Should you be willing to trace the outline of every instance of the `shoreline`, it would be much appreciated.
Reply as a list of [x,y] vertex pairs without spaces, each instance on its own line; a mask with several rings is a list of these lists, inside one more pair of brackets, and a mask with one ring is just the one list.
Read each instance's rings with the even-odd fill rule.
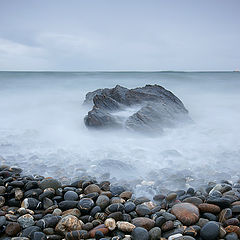
[[123,187],[113,185],[108,181],[97,182],[96,180],[79,180],[63,186],[58,180],[37,175],[31,176],[23,176],[20,168],[0,166],[0,227],[1,239],[74,239],[122,239],[126,240],[131,239],[143,240],[152,239],[171,240],[175,239],[182,240],[202,240],[221,239],[232,240],[240,238],[240,182],[232,183],[224,180],[221,184],[210,183],[206,189],[200,191],[190,188],[185,191],[181,190],[164,194],[159,193],[151,199],[144,197],[134,197],[134,193]]

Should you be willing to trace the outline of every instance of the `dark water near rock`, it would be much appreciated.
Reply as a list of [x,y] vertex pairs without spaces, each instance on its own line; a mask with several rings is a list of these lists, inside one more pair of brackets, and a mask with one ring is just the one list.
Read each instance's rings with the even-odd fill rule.
[[[240,154],[240,74],[232,72],[193,73],[171,72],[156,72],[152,73],[136,72],[113,72],[104,73],[98,72],[88,73],[20,72],[0,72],[0,155],[6,160],[0,160],[2,164],[15,165],[24,168],[26,174],[33,173],[56,177],[66,181],[65,177],[73,179],[81,176],[90,175],[100,179],[108,179],[130,185],[139,193],[157,191],[161,189],[174,189],[185,188],[189,186],[200,187],[209,181],[224,179],[239,180]],[[171,91],[182,100],[189,112],[195,124],[176,129],[167,129],[162,136],[136,135],[122,131],[107,131],[97,132],[88,130],[83,123],[83,119],[88,110],[82,106],[85,94],[98,88],[113,87],[117,84],[130,88],[141,86],[148,84],[159,84]],[[128,115],[131,110],[120,114]]]

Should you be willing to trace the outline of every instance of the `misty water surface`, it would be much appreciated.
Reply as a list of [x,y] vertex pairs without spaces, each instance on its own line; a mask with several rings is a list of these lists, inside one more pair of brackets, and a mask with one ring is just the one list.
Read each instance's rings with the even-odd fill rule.
[[[110,179],[114,182],[126,183],[135,189],[137,193],[160,191],[166,188],[172,190],[189,186],[200,187],[209,181],[218,181],[224,179],[239,180],[240,154],[240,74],[232,72],[212,73],[191,73],[169,72],[147,73],[53,73],[0,72],[0,154],[4,159],[0,163],[22,167],[26,174],[34,173],[46,176],[59,177],[62,181],[66,181],[65,176],[72,179],[90,174],[98,179]],[[158,84],[168,89],[181,99],[192,117],[194,124],[176,129],[169,129],[160,136],[139,135],[121,131],[90,131],[85,127],[83,119],[89,109],[82,106],[85,94],[98,88],[113,87],[117,84],[130,88],[152,84]]]

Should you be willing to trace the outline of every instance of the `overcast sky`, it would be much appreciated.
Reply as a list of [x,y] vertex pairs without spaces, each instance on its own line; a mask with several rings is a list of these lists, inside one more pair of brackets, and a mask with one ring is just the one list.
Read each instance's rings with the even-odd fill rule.
[[240,0],[84,0],[0,0],[0,70],[65,70],[69,71],[100,70],[221,70],[232,70],[240,68]]

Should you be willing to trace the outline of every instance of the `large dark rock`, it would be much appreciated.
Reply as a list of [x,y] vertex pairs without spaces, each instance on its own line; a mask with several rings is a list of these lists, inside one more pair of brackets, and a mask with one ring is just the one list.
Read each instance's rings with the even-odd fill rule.
[[137,131],[154,131],[158,130],[160,132],[165,128],[170,127],[174,127],[181,122],[190,122],[191,120],[186,109],[181,101],[173,93],[158,85],[147,85],[141,88],[129,89],[117,85],[117,86],[111,89],[99,89],[93,92],[87,93],[84,103],[86,105],[93,105],[92,109],[85,118],[85,123],[87,127],[98,128],[109,128],[114,127],[125,128]]

